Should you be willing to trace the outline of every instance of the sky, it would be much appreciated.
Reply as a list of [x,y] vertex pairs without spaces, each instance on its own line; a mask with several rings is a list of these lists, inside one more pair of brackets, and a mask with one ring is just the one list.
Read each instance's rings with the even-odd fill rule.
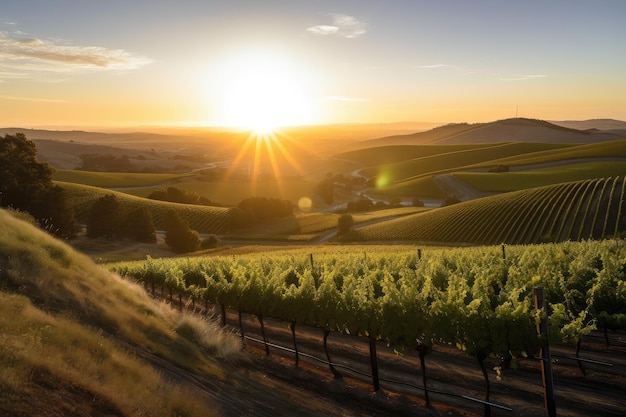
[[232,125],[265,129],[277,125],[348,123],[427,122],[486,122],[518,116],[545,120],[626,119],[626,1],[582,0],[507,1],[431,0],[288,0],[176,0],[0,0],[0,127],[188,125]]

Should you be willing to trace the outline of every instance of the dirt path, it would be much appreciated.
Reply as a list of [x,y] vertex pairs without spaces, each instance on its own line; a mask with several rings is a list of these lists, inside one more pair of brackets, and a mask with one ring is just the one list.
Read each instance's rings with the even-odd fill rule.
[[[332,332],[328,340],[332,362],[358,371],[339,368],[343,376],[340,380],[334,378],[327,364],[300,355],[299,366],[295,366],[295,354],[271,347],[267,357],[263,344],[248,340],[245,348],[252,356],[259,372],[274,381],[268,384],[290,395],[303,395],[315,400],[311,402],[301,399],[296,401],[297,406],[302,408],[300,415],[305,415],[314,407],[313,414],[333,415],[434,416],[439,415],[464,416],[483,415],[483,404],[462,398],[466,396],[481,400],[484,396],[484,381],[477,363],[474,359],[453,347],[436,345],[426,359],[427,385],[433,407],[427,408],[425,404],[419,357],[415,350],[399,355],[380,341],[377,345],[380,378],[403,382],[399,384],[381,381],[381,391],[373,392],[369,359],[368,339]],[[596,415],[622,417],[626,401],[626,334],[611,334],[612,346],[607,348],[599,334],[595,333],[584,340],[581,357],[601,362],[612,363],[611,367],[587,362],[585,377],[578,368],[576,361],[567,358],[573,356],[573,346],[561,346],[553,348],[555,389],[558,415],[577,417]],[[495,360],[489,360],[491,401],[513,411],[494,408],[491,416],[544,416],[543,392],[539,362],[533,359],[515,360],[515,369],[505,369],[503,379],[498,381],[492,368],[500,364]],[[319,329],[306,326],[296,326],[298,352],[324,359],[323,332]],[[292,335],[287,323],[265,319],[266,332],[269,342],[293,348]],[[260,326],[256,316],[244,315],[244,330],[246,335],[261,340]],[[231,311],[227,321],[234,328],[238,328],[237,315]]]

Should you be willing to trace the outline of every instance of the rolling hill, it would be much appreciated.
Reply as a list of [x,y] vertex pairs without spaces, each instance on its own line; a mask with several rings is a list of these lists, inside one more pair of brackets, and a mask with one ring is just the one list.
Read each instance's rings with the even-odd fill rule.
[[208,400],[197,387],[187,383],[183,389],[172,377],[178,372],[196,371],[215,382],[215,390],[226,374],[225,364],[242,358],[240,342],[236,336],[224,333],[215,325],[199,319],[192,319],[150,299],[142,289],[99,267],[88,258],[31,225],[14,217],[6,210],[0,210],[0,330],[0,416],[106,416],[183,415],[194,416],[219,415],[217,401]]
[[353,149],[394,145],[447,145],[516,142],[578,144],[599,142],[624,138],[623,134],[608,131],[592,130],[579,130],[565,127],[544,121],[532,119],[514,118],[487,123],[469,124],[465,123],[445,125],[428,131],[405,135],[392,136],[371,140],[358,142]]
[[358,229],[345,239],[351,241],[417,241],[425,243],[487,245],[504,243],[513,244],[524,244],[619,237],[626,233],[626,190],[624,176],[605,179],[592,179],[529,189],[481,198],[393,220],[378,223]]

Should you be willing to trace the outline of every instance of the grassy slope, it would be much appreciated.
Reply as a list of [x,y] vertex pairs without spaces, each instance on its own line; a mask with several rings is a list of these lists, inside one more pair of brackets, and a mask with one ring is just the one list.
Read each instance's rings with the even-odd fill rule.
[[199,370],[218,379],[225,376],[215,357],[238,358],[240,346],[238,340],[196,320],[178,314],[167,307],[157,305],[138,287],[100,268],[86,257],[31,225],[15,218],[6,211],[0,210],[0,326],[2,333],[0,340],[0,415],[109,415],[128,416],[151,415],[215,415],[189,391],[184,391],[166,380],[152,367],[140,359],[142,351],[155,354],[178,367]]
[[[257,226],[245,231],[238,233],[237,238],[242,239],[279,239],[288,238],[291,240],[310,240],[325,232],[336,229],[340,215],[335,213],[307,213],[305,214],[297,214],[288,218],[278,219]],[[408,207],[401,207],[362,213],[352,213],[354,223],[358,224],[390,217],[407,216],[419,212],[429,210],[428,208]],[[300,239],[295,235],[301,235]]]
[[[463,159],[460,154],[456,160],[457,165],[453,166],[455,161],[450,155],[444,156],[445,160],[438,160],[439,156],[431,157],[426,168],[415,169],[416,176],[400,180],[375,191],[380,194],[403,195],[417,195],[442,198],[443,195],[433,182],[433,176],[442,173],[455,173],[473,170],[486,170],[497,165],[522,166],[526,165],[545,164],[578,159],[582,162],[591,158],[598,158],[619,160],[626,157],[626,140],[621,140],[584,145],[570,146],[555,149],[541,150],[542,144],[531,144],[527,143],[509,144],[520,150],[525,148],[527,152],[521,152],[513,156],[505,157],[501,153],[505,148],[500,150],[489,158],[489,153],[484,153],[486,160],[479,162],[462,164],[470,159]],[[581,178],[578,174],[564,180],[573,181]],[[532,182],[526,186],[521,185],[517,188],[528,188],[533,187]],[[406,171],[407,167],[396,167],[395,171],[401,170]],[[590,173],[586,178],[594,178],[596,174]],[[612,175],[620,175],[619,171]]]
[[117,197],[123,207],[129,209],[140,207],[147,207],[152,213],[157,230],[164,230],[165,217],[168,210],[176,210],[180,216],[188,221],[191,228],[201,233],[223,233],[229,229],[230,217],[232,213],[232,209],[218,207],[198,206],[173,203],[146,199],[106,189],[56,181],[56,183],[65,189],[76,212],[77,217],[83,222],[93,202],[104,195],[113,194]]
[[593,162],[563,165],[550,168],[513,172],[492,173],[478,172],[459,172],[454,175],[478,190],[489,192],[507,192],[572,181],[594,178],[603,178],[626,175],[626,161],[622,162]]
[[175,174],[141,173],[96,172],[73,170],[58,170],[53,174],[53,179],[57,181],[81,184],[106,188],[129,187],[135,187],[158,186],[163,183],[179,179],[187,175]]

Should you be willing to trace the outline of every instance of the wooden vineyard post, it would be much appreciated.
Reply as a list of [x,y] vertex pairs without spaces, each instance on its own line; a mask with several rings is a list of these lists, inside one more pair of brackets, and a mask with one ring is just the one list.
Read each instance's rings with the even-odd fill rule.
[[299,354],[296,339],[296,320],[292,320],[290,325],[292,333],[293,342],[295,354],[295,362],[296,368],[299,364]]
[[374,391],[378,391],[380,388],[379,380],[378,367],[376,347],[376,338],[371,335],[370,334],[369,338],[370,358],[372,373]]
[[420,360],[420,364],[422,372],[422,381],[424,389],[425,398],[427,407],[430,406],[429,392],[427,388],[426,376],[426,372],[425,357],[429,350],[428,346],[418,344],[416,348],[418,351]]
[[534,294],[535,308],[541,310],[545,313],[537,327],[538,334],[545,339],[540,353],[542,376],[542,381],[544,388],[544,405],[549,417],[556,417],[556,407],[554,394],[553,377],[552,371],[549,345],[548,340],[548,316],[545,297],[545,292],[543,287],[534,287]]
[[420,248],[419,247],[417,251],[418,259],[419,260],[421,261],[422,259],[422,249]]
[[221,312],[221,326],[224,327],[226,326],[226,309],[224,304],[222,303],[220,304]]
[[314,264],[313,255],[314,254],[310,253],[310,262],[312,271],[314,268]]
[[260,323],[263,341],[264,342],[266,355],[269,355],[270,353],[267,337],[266,336],[262,313],[259,313],[257,317]]
[[245,345],[245,337],[243,325],[242,320],[242,314],[241,309],[238,309],[238,321],[241,333],[242,343],[242,347],[246,346]]
[[338,372],[333,365],[330,356],[327,345],[327,340],[330,333],[330,329],[326,327],[324,329],[324,336],[323,340],[324,348],[329,366],[332,373],[333,373],[334,377],[338,379],[342,377],[341,373]]

